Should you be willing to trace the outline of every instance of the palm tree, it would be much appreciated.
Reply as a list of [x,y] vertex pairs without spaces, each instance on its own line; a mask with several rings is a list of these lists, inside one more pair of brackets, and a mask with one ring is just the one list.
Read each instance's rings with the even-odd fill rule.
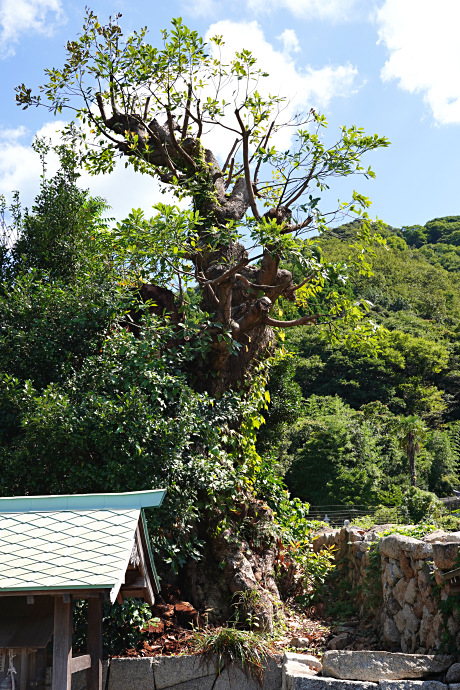
[[420,451],[427,434],[428,429],[424,421],[418,417],[414,415],[408,417],[400,418],[397,423],[397,433],[401,447],[406,454],[409,462],[410,478],[411,486],[416,486],[416,466],[415,462],[416,456]]

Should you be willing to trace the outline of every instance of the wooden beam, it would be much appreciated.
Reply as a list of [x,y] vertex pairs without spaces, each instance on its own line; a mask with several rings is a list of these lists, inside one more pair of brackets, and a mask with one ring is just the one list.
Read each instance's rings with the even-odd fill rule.
[[122,600],[130,598],[135,598],[146,599],[147,594],[147,590],[145,588],[141,589],[134,589],[130,587],[121,587],[119,594],[121,596]]
[[52,690],[71,690],[71,670],[72,648],[72,602],[64,602],[63,596],[56,596],[54,607],[54,631],[53,654],[52,681]]
[[59,590],[45,589],[43,590],[20,590],[0,591],[0,598],[5,597],[30,596],[30,595],[37,596],[60,596],[69,595],[73,600],[80,599],[88,599],[94,597],[98,598],[99,596],[103,595],[108,602],[110,599],[110,589],[104,589],[82,590],[78,589],[72,590]]
[[90,654],[86,654],[75,657],[72,657],[71,662],[71,674],[84,670],[91,668],[91,658]]
[[146,587],[146,580],[138,571],[134,570],[127,570],[125,576],[125,581],[123,586],[133,588],[142,589]]
[[19,690],[26,690],[27,686],[28,674],[28,666],[27,649],[22,649],[21,652],[20,675],[20,679]]
[[145,594],[144,598],[148,604],[153,605],[155,601],[155,597],[152,584],[150,577],[149,570],[145,561],[144,553],[148,555],[148,550],[144,533],[140,528],[139,523],[136,530],[136,541],[138,546],[140,561],[140,571],[146,580]]
[[87,648],[91,658],[91,666],[86,671],[87,690],[102,690],[102,603],[101,599],[90,599],[88,602],[88,621]]

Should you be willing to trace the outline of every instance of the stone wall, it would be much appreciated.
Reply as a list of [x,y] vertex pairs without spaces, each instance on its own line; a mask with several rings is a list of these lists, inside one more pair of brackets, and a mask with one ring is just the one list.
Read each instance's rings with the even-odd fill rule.
[[[104,661],[102,690],[230,690],[234,688],[241,690],[261,690],[261,686],[245,676],[239,667],[235,667],[218,675],[215,663],[203,663],[203,657],[191,655],[172,657],[116,658],[110,660],[109,665]],[[282,681],[280,659],[270,659],[265,670],[263,690],[280,690]],[[72,690],[84,690],[86,686],[86,671],[73,674],[72,679]]]
[[[380,539],[379,535],[390,526],[386,525],[364,530],[353,527],[322,530],[313,544],[316,552],[325,547],[334,545],[339,579],[347,583],[348,590],[361,616],[372,613],[377,633],[383,647],[389,650],[425,654],[439,650],[445,630],[456,646],[460,647],[460,618],[456,609],[444,622],[438,607],[438,601],[447,599],[450,592],[449,584],[443,582],[442,574],[455,567],[460,545],[460,532],[448,533],[438,530],[420,540],[394,533]],[[371,544],[377,540],[380,560],[380,570],[369,570],[369,551]],[[368,582],[375,583],[374,593],[368,589]],[[435,594],[434,584],[438,584],[438,595]]]

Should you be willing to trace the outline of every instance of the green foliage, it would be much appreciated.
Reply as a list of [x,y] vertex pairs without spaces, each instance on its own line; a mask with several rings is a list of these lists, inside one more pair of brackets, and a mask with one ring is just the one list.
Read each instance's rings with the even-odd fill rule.
[[[115,603],[111,605],[105,604],[103,614],[103,655],[111,656],[121,654],[129,649],[136,648],[140,641],[147,639],[149,623],[154,623],[160,620],[152,617],[151,608],[145,603],[136,599],[125,599],[122,604]],[[73,613],[73,646],[81,652],[86,652],[87,628],[87,602],[80,600],[74,602]]]
[[406,489],[403,496],[403,502],[401,508],[406,514],[408,522],[415,523],[429,522],[431,520],[435,520],[443,513],[444,509],[442,502],[433,493],[419,489],[415,486],[411,486]]
[[286,455],[280,459],[289,469],[286,478],[289,487],[296,495],[317,505],[326,504],[357,504],[371,505],[378,502],[377,492],[380,474],[376,444],[372,434],[371,426],[338,398],[321,398],[312,395],[305,403],[303,411],[304,416],[288,434],[289,445],[286,450]]

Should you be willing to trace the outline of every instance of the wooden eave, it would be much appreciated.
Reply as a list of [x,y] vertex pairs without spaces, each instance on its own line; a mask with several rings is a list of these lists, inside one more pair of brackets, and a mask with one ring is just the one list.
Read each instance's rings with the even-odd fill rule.
[[142,510],[136,531],[134,543],[128,567],[126,571],[124,581],[116,594],[117,600],[120,604],[125,598],[140,598],[145,600],[148,604],[153,605],[155,600],[155,596],[159,591],[159,584],[153,561],[153,557],[150,549],[149,540],[145,518]]

